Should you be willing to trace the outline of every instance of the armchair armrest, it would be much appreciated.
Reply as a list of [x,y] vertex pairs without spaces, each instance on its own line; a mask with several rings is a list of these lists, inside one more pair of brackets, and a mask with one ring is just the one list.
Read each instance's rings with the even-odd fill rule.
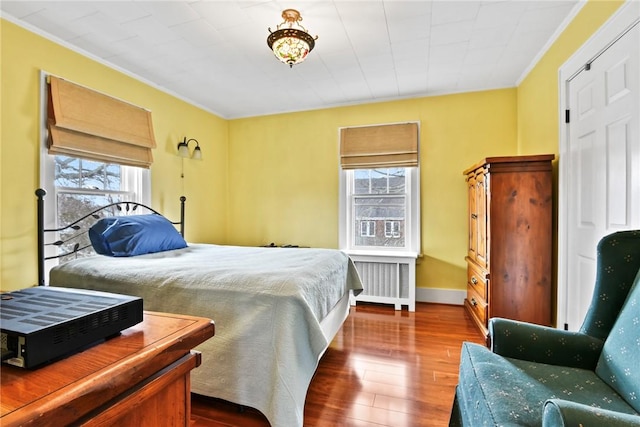
[[640,427],[640,416],[622,413],[593,407],[582,404],[564,400],[556,399],[550,399],[545,402],[543,410],[542,426],[556,427],[561,426],[596,426],[619,427]]
[[604,343],[600,340],[585,334],[561,330],[549,327],[501,318],[491,318],[489,324],[489,333],[491,340],[491,351],[505,357],[541,363],[594,370]]

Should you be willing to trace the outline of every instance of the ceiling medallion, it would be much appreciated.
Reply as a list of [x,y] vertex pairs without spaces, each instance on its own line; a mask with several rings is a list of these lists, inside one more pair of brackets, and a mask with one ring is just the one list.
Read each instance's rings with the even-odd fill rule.
[[270,27],[269,30],[270,33],[267,39],[267,44],[277,58],[282,62],[287,64],[291,67],[296,64],[303,62],[307,56],[313,49],[318,36],[312,37],[300,23],[302,18],[297,10],[293,9],[286,9],[282,13],[283,22],[277,26],[276,31],[272,32]]

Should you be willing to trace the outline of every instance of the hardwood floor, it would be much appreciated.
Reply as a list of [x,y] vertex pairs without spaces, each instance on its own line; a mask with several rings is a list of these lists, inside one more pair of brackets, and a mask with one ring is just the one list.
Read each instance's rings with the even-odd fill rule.
[[[350,426],[374,427],[388,426],[399,427],[438,427],[447,425],[458,376],[460,349],[464,340],[483,344],[482,336],[460,306],[418,303],[415,312],[395,311],[392,306],[359,303],[351,312],[342,328],[321,360],[308,391],[305,408],[305,427]],[[240,413],[237,406],[224,401],[193,395],[191,427],[216,427],[227,426],[248,427],[269,426],[267,420],[257,411],[249,408]]]

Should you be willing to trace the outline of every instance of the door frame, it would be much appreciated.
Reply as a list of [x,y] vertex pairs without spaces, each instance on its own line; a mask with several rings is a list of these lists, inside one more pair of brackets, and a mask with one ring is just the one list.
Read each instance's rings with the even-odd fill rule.
[[559,109],[558,114],[559,122],[559,184],[558,207],[558,262],[557,287],[556,327],[562,329],[567,321],[568,299],[569,286],[567,281],[568,273],[568,192],[568,145],[569,127],[565,125],[565,113],[569,105],[569,96],[568,89],[570,81],[579,74],[604,51],[637,23],[640,18],[640,1],[628,0],[559,68]]

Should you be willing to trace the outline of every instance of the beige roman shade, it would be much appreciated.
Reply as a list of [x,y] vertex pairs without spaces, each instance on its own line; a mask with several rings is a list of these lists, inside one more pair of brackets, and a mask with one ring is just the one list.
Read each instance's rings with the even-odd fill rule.
[[48,117],[47,121],[49,133],[48,145],[49,153],[79,157],[100,161],[138,167],[149,168],[153,161],[151,149],[156,147],[151,118],[151,112],[142,108],[53,76],[49,76]]
[[418,123],[404,123],[400,124],[381,125],[362,127],[344,128],[340,130],[340,145],[341,167],[345,169],[361,169],[403,167],[413,167],[418,166]]

